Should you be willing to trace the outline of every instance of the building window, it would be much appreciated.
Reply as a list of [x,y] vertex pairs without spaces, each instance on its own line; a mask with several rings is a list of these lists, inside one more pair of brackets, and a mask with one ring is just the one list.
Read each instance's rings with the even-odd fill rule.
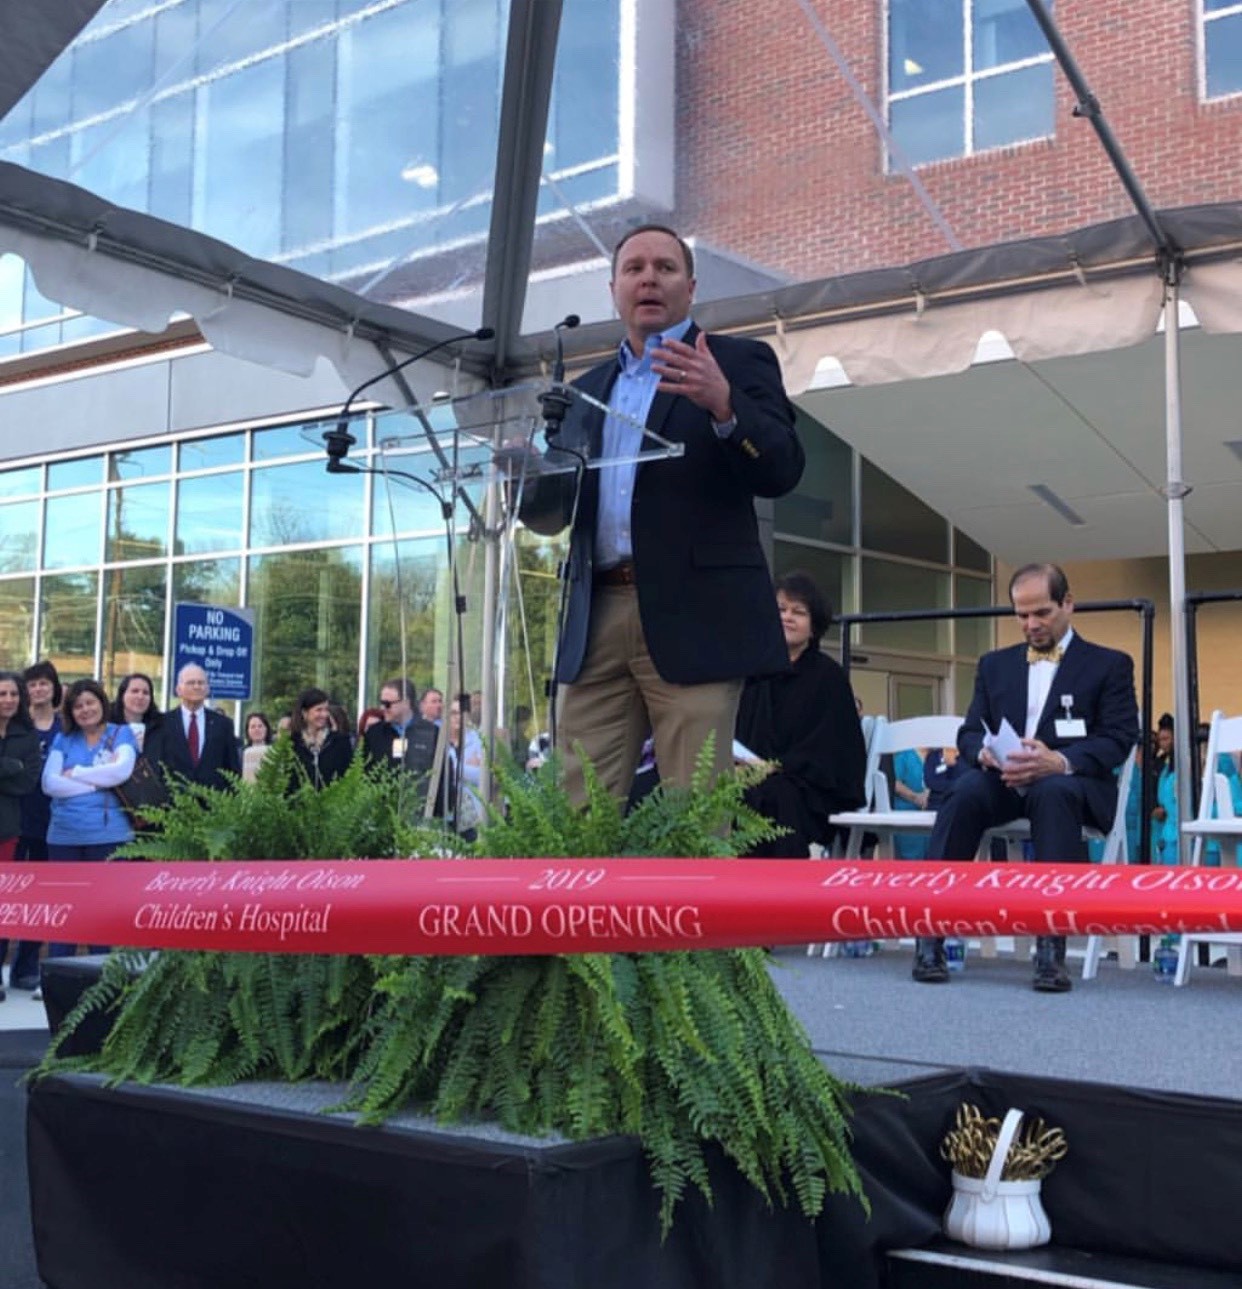
[[1226,96],[1242,92],[1242,4],[1235,0],[1203,0],[1202,12],[1203,20],[1202,41],[1203,95],[1208,99]]
[[[352,709],[372,701],[379,686],[407,666],[420,689],[446,676],[456,594],[471,608],[465,624],[465,688],[479,688],[483,650],[480,623],[486,568],[482,544],[469,538],[460,509],[456,545],[459,592],[447,574],[445,521],[429,491],[395,478],[391,509],[383,477],[325,475],[321,450],[310,459],[322,421],[244,427],[176,443],[170,439],[46,462],[0,463],[0,660],[13,667],[50,657],[66,680],[99,675],[110,693],[123,674],[137,670],[151,675],[162,703],[174,677],[165,665],[177,602],[249,607],[256,615],[253,698],[249,705],[282,714],[305,685],[319,685]],[[507,713],[523,711],[521,749],[532,734],[530,711],[541,710],[542,682],[552,661],[564,540],[519,536],[520,589],[510,596],[509,654],[495,669]],[[378,474],[406,467],[426,478],[435,464],[407,449],[387,458],[376,446],[373,417],[360,415],[351,423],[360,443],[352,455]],[[435,410],[438,427],[447,428],[451,412]],[[386,433],[402,423],[396,413],[383,421]]]
[[887,0],[889,128],[912,165],[925,164],[1053,135],[1054,129],[1053,57],[1024,0]]

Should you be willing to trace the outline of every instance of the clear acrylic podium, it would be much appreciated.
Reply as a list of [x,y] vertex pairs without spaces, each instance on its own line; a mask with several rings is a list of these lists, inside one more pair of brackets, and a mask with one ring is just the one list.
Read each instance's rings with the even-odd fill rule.
[[[536,539],[519,528],[518,513],[524,492],[535,478],[565,477],[566,488],[581,487],[583,473],[629,463],[640,465],[682,455],[685,448],[630,420],[639,448],[623,458],[595,457],[602,436],[589,430],[610,413],[607,406],[572,386],[532,382],[502,389],[473,392],[399,410],[361,413],[306,428],[306,438],[328,452],[328,472],[370,475],[374,536],[388,529],[394,580],[385,592],[373,578],[368,595],[395,593],[400,672],[425,688],[428,679],[445,694],[445,713],[454,694],[482,691],[474,721],[486,747],[500,731],[519,755],[524,745],[518,727],[538,733],[548,728],[547,687],[560,611],[559,566],[567,537]],[[549,451],[545,446],[546,415],[564,412],[564,425]],[[369,642],[368,656],[399,660],[390,639]],[[427,632],[427,587],[434,581],[434,630]],[[475,789],[482,798],[490,794],[487,764]],[[371,676],[373,690],[389,675]]]
[[[591,438],[581,439],[574,431],[592,414],[601,417],[610,413],[607,405],[571,385],[531,382],[496,390],[486,390],[436,401],[428,405],[380,414],[377,418],[377,446],[389,468],[419,475],[425,484],[473,488],[499,482],[508,485],[522,479],[522,459],[511,449],[523,443],[533,447],[545,425],[548,400],[562,400],[567,427],[560,432],[580,452]],[[534,471],[545,476],[681,456],[685,445],[664,438],[623,414],[613,413],[642,433],[640,451],[623,458],[578,457],[556,451],[542,460]],[[548,444],[560,443],[559,435]],[[408,463],[397,467],[398,459]]]

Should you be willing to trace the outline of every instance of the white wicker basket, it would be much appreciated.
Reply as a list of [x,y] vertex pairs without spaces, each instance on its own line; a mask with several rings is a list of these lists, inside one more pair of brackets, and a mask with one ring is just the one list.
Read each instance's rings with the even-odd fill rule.
[[1040,1198],[1041,1180],[1002,1182],[1001,1175],[1010,1147],[1019,1129],[1023,1116],[1021,1111],[1011,1108],[1005,1117],[985,1177],[981,1179],[962,1176],[955,1169],[952,1173],[953,1195],[944,1216],[944,1231],[950,1238],[975,1247],[996,1250],[1013,1250],[1031,1248],[1047,1243],[1050,1238],[1050,1226]]

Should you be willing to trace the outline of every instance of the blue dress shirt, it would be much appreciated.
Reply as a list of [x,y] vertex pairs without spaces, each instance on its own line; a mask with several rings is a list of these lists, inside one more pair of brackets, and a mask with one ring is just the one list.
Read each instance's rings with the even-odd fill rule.
[[[619,415],[605,417],[600,457],[605,460],[636,455],[641,448],[643,429],[662,376],[652,368],[651,352],[669,339],[682,340],[691,326],[691,318],[687,319],[661,333],[647,337],[642,356],[634,356],[627,339],[621,342],[618,357],[620,370],[611,392],[608,406]],[[601,468],[594,555],[595,568],[604,569],[632,559],[631,510],[637,462]]]

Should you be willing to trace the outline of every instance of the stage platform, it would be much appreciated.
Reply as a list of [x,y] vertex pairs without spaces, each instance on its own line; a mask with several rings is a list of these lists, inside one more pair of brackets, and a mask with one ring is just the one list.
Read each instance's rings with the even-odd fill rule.
[[[918,985],[909,979],[909,949],[890,949],[870,958],[808,958],[801,950],[781,949],[773,957],[774,976],[830,1069],[865,1088],[901,1086],[908,1102],[859,1094],[859,1153],[877,1208],[870,1224],[835,1204],[830,1235],[783,1234],[781,1289],[842,1285],[854,1289],[922,1289],[1029,1284],[1214,1289],[1242,1286],[1242,1236],[1236,1235],[1237,1159],[1242,1156],[1242,1102],[1237,1093],[1236,1024],[1242,982],[1216,969],[1197,969],[1184,990],[1158,983],[1145,966],[1130,973],[1107,961],[1094,982],[1081,982],[1067,995],[1034,994],[1027,964],[970,955],[965,971],[945,986]],[[1011,1101],[1067,1128],[1072,1153],[1045,1186],[1057,1247],[997,1261],[937,1243],[939,1214],[947,1197],[947,1179],[933,1147],[958,1101],[969,1095],[995,1114]],[[57,1088],[48,1103],[69,1116],[71,1143],[91,1124],[126,1122],[143,1138],[156,1101],[159,1115],[194,1123],[270,1118],[271,1107],[245,1110],[248,1091],[190,1094],[169,1090],[107,1092],[96,1085]],[[764,1284],[685,1268],[666,1281],[653,1270],[645,1234],[627,1268],[625,1249],[614,1247],[610,1263],[631,1272],[628,1284],[692,1286]],[[568,1163],[578,1169],[580,1146],[551,1144],[570,1155],[539,1156],[549,1143],[517,1146],[526,1189]],[[207,1172],[228,1213],[237,1213],[237,1158]],[[97,1220],[74,1211],[71,1223],[45,1222],[43,1238],[59,1257],[72,1229],[92,1229]],[[346,1127],[341,1142],[352,1151],[356,1135],[390,1158],[411,1143]],[[579,1280],[568,1270],[549,1279],[489,1279],[489,1285],[603,1286],[608,1279]],[[95,1174],[92,1192],[122,1194],[139,1178],[107,1180]],[[337,1163],[310,1160],[310,1171],[322,1187],[340,1171]],[[375,1179],[351,1164],[342,1171],[376,1199]],[[61,1264],[52,1289],[109,1283],[64,1276]],[[289,1106],[278,1108],[283,1154],[290,1149]],[[322,1116],[313,1118],[310,1136],[321,1144],[332,1134]],[[94,1156],[126,1152],[119,1143],[97,1142]],[[632,1163],[619,1156],[609,1165],[632,1182]],[[263,1285],[282,1283],[266,1258]],[[395,1132],[426,1132],[429,1125],[406,1122]],[[880,1257],[877,1249],[905,1247],[915,1253]],[[255,1120],[237,1138],[254,1138]],[[696,1226],[694,1241],[714,1238]],[[97,1228],[115,1235],[111,1218]],[[118,1270],[118,1285],[135,1271]]]
[[1073,991],[1060,995],[1035,993],[1030,987],[1031,967],[1006,954],[990,960],[969,952],[965,970],[940,986],[911,981],[912,948],[894,947],[867,958],[808,958],[803,949],[781,948],[774,953],[773,970],[777,985],[807,1029],[814,1047],[834,1074],[867,1086],[879,1086],[965,1066],[1214,1097],[1242,1099],[1242,1071],[1237,1060],[1242,981],[1219,968],[1192,968],[1189,985],[1179,988],[1158,982],[1147,965],[1124,971],[1113,961],[1104,961],[1095,980],[1081,981],[1081,958],[1070,957]]

